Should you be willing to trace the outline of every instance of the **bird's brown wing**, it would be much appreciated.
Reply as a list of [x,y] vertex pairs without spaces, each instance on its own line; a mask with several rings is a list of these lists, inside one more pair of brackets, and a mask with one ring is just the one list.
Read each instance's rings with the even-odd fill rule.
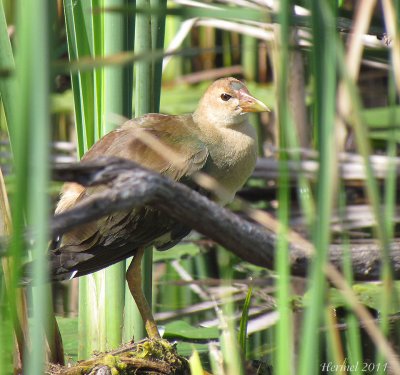
[[[138,209],[118,212],[75,229],[64,235],[58,248],[53,250],[51,256],[54,276],[59,279],[86,274],[98,270],[134,254],[136,248],[154,244],[162,249],[169,248],[189,233],[189,229],[162,213],[148,207]],[[99,154],[126,158],[175,180],[182,181],[203,167],[208,157],[208,151],[197,135],[197,129],[190,115],[180,116],[170,116],[151,114],[128,122],[121,127],[105,136],[86,153],[83,160],[95,159]],[[101,186],[85,188],[78,184],[65,184],[56,212],[59,213],[71,208],[86,198],[106,188]]]

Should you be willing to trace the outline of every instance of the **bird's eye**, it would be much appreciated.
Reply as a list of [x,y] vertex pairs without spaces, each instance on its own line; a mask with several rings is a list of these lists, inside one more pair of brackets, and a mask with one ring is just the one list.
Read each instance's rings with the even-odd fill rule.
[[221,99],[224,101],[229,101],[232,97],[231,95],[224,93],[222,94],[221,95]]

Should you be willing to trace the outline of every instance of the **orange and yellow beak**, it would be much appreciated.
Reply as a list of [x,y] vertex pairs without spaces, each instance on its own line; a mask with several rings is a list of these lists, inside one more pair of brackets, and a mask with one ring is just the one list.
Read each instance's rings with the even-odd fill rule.
[[270,112],[270,110],[264,103],[257,99],[252,96],[248,93],[241,91],[240,93],[239,102],[239,106],[242,108],[243,112]]

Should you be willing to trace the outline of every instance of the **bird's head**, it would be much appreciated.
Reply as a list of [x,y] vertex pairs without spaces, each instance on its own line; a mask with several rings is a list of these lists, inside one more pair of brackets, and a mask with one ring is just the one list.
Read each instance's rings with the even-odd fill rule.
[[251,95],[245,85],[240,81],[231,77],[229,78],[223,78],[216,81],[209,87],[201,99],[195,112],[194,117],[197,122],[208,121],[206,122],[219,127],[231,127],[243,123],[246,119],[246,114],[253,112],[261,112],[270,111],[266,105]]

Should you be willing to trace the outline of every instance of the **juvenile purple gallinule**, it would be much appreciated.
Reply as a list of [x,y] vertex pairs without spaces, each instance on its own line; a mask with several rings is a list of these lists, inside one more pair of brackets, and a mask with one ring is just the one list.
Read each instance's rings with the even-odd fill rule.
[[[248,112],[261,112],[270,110],[263,103],[253,97],[243,83],[233,77],[216,80],[207,90],[201,99],[195,113],[175,116],[158,114],[150,114],[131,120],[103,137],[85,154],[82,160],[91,160],[104,155],[125,158],[177,181],[187,183],[195,172],[201,171],[213,177],[224,189],[227,194],[217,200],[223,205],[232,200],[237,190],[241,188],[252,172],[255,166],[257,155],[256,133],[248,121]],[[53,279],[61,280],[84,275],[94,272],[131,256],[134,257],[128,269],[126,277],[131,293],[137,304],[143,318],[149,338],[160,338],[159,332],[141,288],[141,260],[145,248],[152,245],[160,249],[169,249],[189,233],[190,229],[163,213],[149,207],[119,212],[79,227],[62,236],[56,248],[51,251],[51,270]],[[79,202],[105,187],[86,187],[73,183],[67,183],[64,187],[55,213],[60,213],[73,207]],[[173,155],[179,155],[179,163],[173,163],[174,158],[150,146],[143,135],[155,138],[169,149]]]

